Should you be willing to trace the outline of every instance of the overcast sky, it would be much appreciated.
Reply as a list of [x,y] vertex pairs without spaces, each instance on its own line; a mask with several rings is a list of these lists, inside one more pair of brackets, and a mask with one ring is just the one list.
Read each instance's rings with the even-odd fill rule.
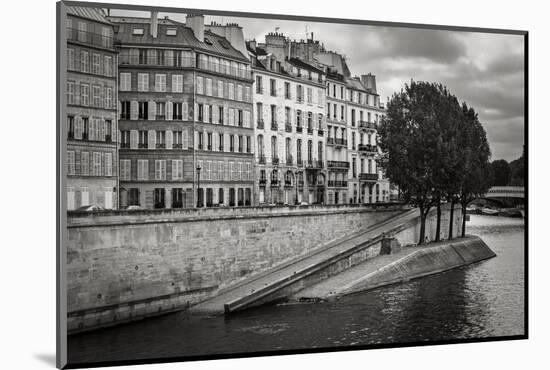
[[[212,20],[223,23],[235,22],[242,26],[246,39],[254,38],[259,42],[264,42],[265,34],[276,29],[293,39],[306,39],[306,31],[314,34],[314,38],[325,44],[326,49],[338,52],[346,56],[352,75],[371,73],[377,76],[377,88],[383,102],[411,79],[441,83],[447,86],[460,101],[464,101],[479,113],[480,120],[486,129],[491,148],[493,160],[502,158],[511,161],[521,156],[524,142],[524,49],[523,36],[450,31],[421,30],[387,27],[310,22],[229,17],[207,16],[205,22],[209,24]],[[167,16],[184,22],[185,17],[181,14],[161,14],[158,17]],[[111,14],[121,15],[122,11]]]

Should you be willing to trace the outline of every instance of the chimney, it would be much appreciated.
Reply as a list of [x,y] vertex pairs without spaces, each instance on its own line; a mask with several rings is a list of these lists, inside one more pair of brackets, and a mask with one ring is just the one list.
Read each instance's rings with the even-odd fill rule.
[[375,75],[373,75],[370,73],[366,75],[361,75],[361,81],[365,87],[365,88],[370,89],[371,92],[375,94],[377,93]]
[[257,47],[256,41],[254,38],[253,40],[249,40],[247,43],[249,48],[253,50],[255,53],[256,49],[256,45]]
[[156,11],[152,11],[151,14],[151,18],[150,33],[153,38],[157,38],[158,30],[158,20],[157,15],[158,17],[158,12]]
[[201,42],[204,42],[204,33],[205,29],[204,22],[204,16],[200,14],[188,14],[186,18],[186,23],[187,27],[191,28],[193,32],[195,37]]

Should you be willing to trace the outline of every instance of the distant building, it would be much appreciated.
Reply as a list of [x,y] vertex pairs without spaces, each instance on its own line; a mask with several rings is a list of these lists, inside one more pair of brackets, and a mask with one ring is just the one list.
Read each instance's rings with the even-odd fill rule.
[[117,126],[116,103],[117,54],[113,42],[113,27],[100,9],[67,6],[67,37],[67,115],[66,119],[67,131],[67,209],[72,210],[88,205],[96,205],[109,209],[118,208],[117,189],[118,162],[117,157]]
[[188,14],[185,25],[167,18],[158,19],[155,11],[150,18],[110,17],[110,21],[117,26],[115,36],[120,51],[119,72],[119,105],[121,140],[120,155],[120,195],[122,207],[136,205],[145,208],[167,208],[227,206],[243,206],[252,204],[254,179],[251,76],[250,63],[240,50],[244,50],[245,46],[235,47],[238,37],[226,38],[218,33],[226,29],[220,26],[210,31],[202,15]]
[[264,44],[257,45],[255,41],[250,41],[247,45],[255,81],[254,98],[254,117],[256,138],[257,188],[257,203],[262,204],[292,204],[305,202],[309,204],[325,203],[326,181],[326,146],[325,142],[326,130],[324,103],[325,99],[325,72],[299,59],[289,57],[287,43],[282,33],[268,33]]

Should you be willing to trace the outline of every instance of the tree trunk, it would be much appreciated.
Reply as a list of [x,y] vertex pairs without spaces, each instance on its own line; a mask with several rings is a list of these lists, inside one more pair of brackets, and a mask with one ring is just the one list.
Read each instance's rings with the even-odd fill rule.
[[450,217],[448,233],[448,239],[450,240],[452,239],[454,222],[453,223],[454,213],[454,209],[455,201],[452,197],[451,200],[451,202]]
[[462,237],[465,237],[466,225],[466,203],[463,203],[462,206],[462,233]]
[[442,201],[438,200],[437,207],[437,218],[436,231],[435,242],[440,241],[441,220],[441,202]]

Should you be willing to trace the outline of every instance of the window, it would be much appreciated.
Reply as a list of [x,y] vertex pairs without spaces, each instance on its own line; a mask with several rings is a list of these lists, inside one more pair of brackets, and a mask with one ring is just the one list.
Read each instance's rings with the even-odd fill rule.
[[298,103],[302,103],[303,101],[303,89],[302,85],[298,85],[296,86],[297,94],[296,98]]
[[302,125],[302,112],[301,110],[297,110],[296,113],[296,123],[297,127],[301,127]]
[[285,82],[285,99],[291,99],[291,92],[290,88],[291,90],[290,84],[289,82]]
[[241,153],[243,152],[243,136],[239,135],[238,138],[238,152]]
[[82,42],[86,42],[87,37],[87,24],[84,22],[78,22],[78,41]]
[[201,76],[197,76],[196,79],[196,93],[199,94],[204,94],[203,77]]
[[89,136],[89,118],[87,117],[83,117],[82,120],[82,138],[83,140],[87,140]]
[[157,102],[156,105],[156,114],[155,119],[158,120],[162,120],[166,119],[166,102]]
[[155,160],[155,180],[166,180],[166,160]]
[[73,70],[75,69],[74,56],[74,49],[70,48],[68,48],[67,51],[67,55],[68,59],[67,64],[69,70]]
[[197,120],[201,122],[203,122],[204,114],[204,108],[203,104],[198,104],[198,113],[197,111],[198,118]]
[[89,176],[89,166],[90,162],[89,157],[89,152],[81,152],[81,175]]
[[223,133],[219,133],[219,141],[218,139],[219,147],[219,151],[224,151],[224,135]]
[[172,108],[172,119],[175,120],[182,120],[182,103],[180,102],[178,103],[173,103]]
[[93,161],[92,176],[102,176],[101,157],[101,153],[97,152],[93,152]]
[[263,80],[262,81],[262,76],[256,76],[256,93],[261,94],[263,93],[263,88],[262,84]]
[[182,149],[182,131],[173,131],[172,134],[173,139],[173,143],[172,145],[173,149]]
[[165,51],[161,49],[157,49],[159,50],[156,50],[157,57],[156,64],[160,66],[165,65]]
[[236,100],[241,101],[243,100],[243,86],[239,84],[237,86],[237,93]]
[[241,127],[243,126],[243,110],[239,109],[238,111],[237,109],[238,121],[238,126]]
[[67,128],[68,138],[74,138],[75,125],[75,121],[74,116],[68,116],[67,119]]
[[183,160],[172,160],[172,180],[183,180]]
[[276,80],[274,79],[270,79],[270,95],[273,96],[277,96]]
[[111,109],[113,106],[113,92],[112,88],[108,87],[105,91],[105,97],[104,104],[106,109]]
[[219,80],[218,83],[218,97],[223,98],[224,96],[224,85],[222,80]]
[[94,53],[92,59],[92,73],[97,74],[101,73],[100,72],[100,55],[96,53]]
[[125,160],[120,160],[120,179],[124,181],[128,181],[131,180],[131,160]]
[[160,149],[164,149],[166,146],[166,131],[162,131],[158,130],[160,131],[156,131],[156,148]]
[[89,53],[86,51],[81,51],[81,72],[89,72]]
[[144,33],[144,29],[142,28],[135,28],[132,30],[132,34],[135,35],[143,35]]
[[138,102],[138,119],[147,120],[148,118],[148,104],[150,104],[146,101],[142,101]]
[[67,154],[68,171],[68,175],[75,175],[75,152],[73,151],[68,151]]
[[183,75],[172,75],[172,92],[176,92],[181,93],[183,92]]
[[234,100],[234,84],[232,83],[228,83],[228,99],[233,100]]
[[67,104],[74,104],[75,83],[74,81],[73,81],[67,81]]
[[203,132],[198,132],[198,148],[199,150],[203,150],[204,148],[204,136]]
[[219,124],[223,124],[224,122],[224,108],[221,106],[219,106],[219,116],[218,114],[219,120]]
[[92,86],[93,104],[94,107],[101,107],[100,96],[100,87],[101,86],[96,85]]
[[155,188],[154,191],[154,208],[158,209],[163,208],[165,208],[165,189],[161,188]]
[[146,49],[139,49],[139,63],[140,65],[144,65],[148,63],[148,58],[147,54],[148,54]]
[[146,160],[138,159],[137,164],[138,164],[137,173],[137,180],[139,181],[148,180],[148,160]]
[[131,91],[131,73],[120,73],[120,91]]
[[90,105],[89,104],[89,94],[90,94],[89,90],[90,88],[88,84],[81,84],[81,105],[86,106]]
[[140,130],[138,133],[138,148],[148,148],[148,131],[144,130]]
[[208,132],[210,133],[207,133],[207,150],[208,150],[212,151],[213,149],[212,142],[213,140],[212,133]]
[[149,74],[147,73],[138,73],[138,91],[142,92],[146,92],[149,91]]
[[103,71],[105,76],[111,77],[112,75],[113,70],[112,67],[112,57],[110,56],[104,56],[104,64]]
[[318,144],[318,159],[321,163],[323,160],[323,142],[319,141]]
[[155,91],[158,92],[166,92],[166,75],[164,74],[155,74]]
[[105,120],[105,141],[109,142],[114,141],[114,140],[116,138],[112,137],[112,121],[110,120]]
[[251,138],[250,136],[246,136],[246,146],[247,150],[246,151],[247,153],[251,153]]
[[236,150],[234,150],[235,148],[235,144],[234,146],[235,142],[234,136],[233,134],[229,136],[230,140],[230,152],[234,152]]
[[208,78],[206,78],[206,95],[211,96],[212,96],[212,79]]
[[124,119],[129,120],[130,118],[130,101],[121,101],[120,104],[121,106],[120,119]]
[[120,140],[121,142],[121,148],[130,148],[130,130],[120,131],[121,136]]
[[312,140],[308,140],[308,162],[312,162],[313,149],[313,145]]
[[313,101],[313,97],[312,88],[307,88],[307,102],[311,104]]

